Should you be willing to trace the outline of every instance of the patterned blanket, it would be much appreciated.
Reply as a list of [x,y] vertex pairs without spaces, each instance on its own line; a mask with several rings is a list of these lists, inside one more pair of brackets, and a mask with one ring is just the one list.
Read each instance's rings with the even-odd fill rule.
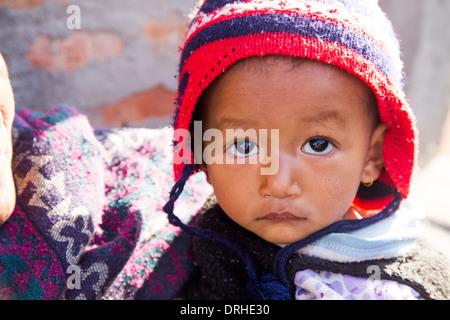
[[[158,130],[125,128],[112,130],[94,130],[86,118],[70,108],[60,106],[45,115],[24,109],[17,110],[13,131],[14,156],[12,165],[16,186],[17,202],[13,214],[0,228],[0,299],[172,299],[193,271],[188,236],[168,223],[162,208],[166,201],[172,184],[172,128]],[[212,191],[202,175],[195,175],[189,181],[182,196],[177,203],[177,215],[188,223]]]

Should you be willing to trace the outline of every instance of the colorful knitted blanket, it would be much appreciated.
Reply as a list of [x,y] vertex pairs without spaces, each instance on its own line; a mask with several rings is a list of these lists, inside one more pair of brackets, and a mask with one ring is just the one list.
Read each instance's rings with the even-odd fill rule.
[[[13,214],[0,228],[0,299],[172,299],[193,271],[187,236],[168,222],[162,208],[166,202],[173,182],[171,141],[174,130],[167,128],[158,130],[125,128],[110,130],[94,130],[86,118],[69,107],[60,106],[45,115],[24,109],[17,110],[13,131],[14,156],[12,166],[16,187],[17,201]],[[177,205],[177,215],[188,224],[212,190],[201,175],[195,175],[189,181]]]

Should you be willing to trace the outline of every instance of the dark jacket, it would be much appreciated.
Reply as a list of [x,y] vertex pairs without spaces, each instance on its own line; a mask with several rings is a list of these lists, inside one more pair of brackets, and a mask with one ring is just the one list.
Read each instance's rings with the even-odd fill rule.
[[[415,249],[406,256],[390,259],[373,260],[361,262],[346,263],[330,261],[314,257],[296,254],[292,255],[286,266],[286,273],[291,285],[289,289],[292,298],[295,292],[294,277],[297,272],[308,269],[319,271],[327,271],[362,278],[368,278],[373,274],[368,271],[370,266],[375,265],[379,267],[381,280],[391,280],[412,287],[425,299],[448,299],[450,294],[449,273],[443,255],[433,250],[423,241],[419,240]],[[221,243],[197,237],[193,241],[193,249],[197,266],[197,273],[185,287],[185,298],[192,299],[239,299],[245,295],[246,285],[249,279],[246,270],[246,266],[237,254]],[[260,275],[272,271],[275,255],[281,248],[268,242],[239,226],[226,216],[226,215],[212,197],[205,206],[203,212],[197,218],[197,227],[204,229],[208,229],[225,235],[239,244],[247,248]]]

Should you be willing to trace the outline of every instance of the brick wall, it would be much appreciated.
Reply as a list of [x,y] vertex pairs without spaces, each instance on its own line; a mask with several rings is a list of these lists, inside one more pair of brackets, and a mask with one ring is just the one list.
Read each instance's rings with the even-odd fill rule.
[[[103,0],[99,1],[85,0],[0,0],[0,50],[7,61],[18,106],[44,111],[59,103],[66,103],[75,107],[89,117],[94,126],[116,127],[121,125],[159,127],[170,123],[175,95],[178,48],[185,31],[186,16],[195,4],[196,0]],[[450,0],[378,0],[393,21],[395,28],[401,38],[407,77],[406,91],[417,114],[421,136],[422,157],[427,159],[433,154],[439,141],[440,133],[450,99],[450,30],[447,26],[447,18],[450,14]]]
[[125,125],[159,127],[170,123],[174,106],[178,49],[185,32],[187,20],[186,15],[194,5],[194,0],[138,0],[122,1],[104,0],[100,1],[34,0],[0,0],[0,49],[8,64],[18,106],[44,111],[59,103],[66,103],[73,106],[88,116],[95,126],[114,127]]

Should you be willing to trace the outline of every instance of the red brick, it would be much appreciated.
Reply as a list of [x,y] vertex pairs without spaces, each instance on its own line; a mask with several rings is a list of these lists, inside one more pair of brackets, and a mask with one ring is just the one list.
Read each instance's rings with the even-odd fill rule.
[[83,31],[74,31],[66,39],[50,39],[44,35],[40,35],[35,38],[27,54],[27,58],[33,68],[43,68],[48,71],[55,70],[70,72],[91,62],[102,61],[118,56],[123,50],[123,44],[119,37],[113,34],[103,33],[90,33]]
[[148,39],[151,43],[157,47],[161,47],[165,49],[168,47],[172,47],[176,49],[183,38],[186,32],[186,28],[185,21],[176,19],[169,19],[164,21],[156,20],[149,20],[145,26],[145,33]]
[[[8,5],[14,9],[25,10],[33,8],[42,4],[47,0],[0,0],[0,7]],[[57,0],[57,2],[68,5],[68,0]]]
[[0,6],[3,6],[8,5],[15,9],[19,9],[23,10],[32,8],[36,6],[40,5],[46,1],[44,0],[0,0]]
[[165,88],[159,85],[147,91],[134,94],[116,103],[110,105],[106,105],[101,108],[102,112],[103,125],[107,127],[118,127],[126,125],[139,125],[146,120],[158,118],[171,117],[175,108],[174,104],[176,93]]

